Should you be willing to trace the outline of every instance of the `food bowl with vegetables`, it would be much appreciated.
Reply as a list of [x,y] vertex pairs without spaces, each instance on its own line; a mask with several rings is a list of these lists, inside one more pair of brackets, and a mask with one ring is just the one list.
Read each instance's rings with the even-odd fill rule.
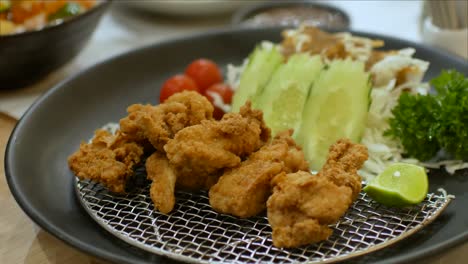
[[0,0],[0,89],[18,88],[30,84],[66,63],[80,52],[95,29],[102,15],[111,1],[97,0],[21,0],[17,1],[7,0]]

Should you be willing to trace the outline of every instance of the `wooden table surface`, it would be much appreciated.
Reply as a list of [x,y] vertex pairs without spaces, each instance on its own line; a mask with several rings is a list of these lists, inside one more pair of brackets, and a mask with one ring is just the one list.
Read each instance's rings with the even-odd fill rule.
[[9,137],[17,121],[0,113],[0,216],[0,263],[5,264],[14,264],[18,263],[39,264],[63,263],[80,264],[101,264],[108,263],[89,256],[73,248],[42,230],[30,220],[18,205],[11,194],[6,181],[4,167],[4,157],[6,145]]
[[[5,264],[18,264],[22,263],[35,264],[60,264],[65,263],[78,264],[104,264],[108,262],[96,259],[71,247],[37,227],[25,214],[19,207],[12,196],[7,185],[4,170],[4,157],[6,145],[9,137],[17,121],[0,113],[0,222],[0,263]],[[433,257],[429,260],[422,260],[417,263],[439,264],[446,263],[454,264],[459,263],[466,263],[465,261],[468,257],[468,243],[466,243],[441,255]]]

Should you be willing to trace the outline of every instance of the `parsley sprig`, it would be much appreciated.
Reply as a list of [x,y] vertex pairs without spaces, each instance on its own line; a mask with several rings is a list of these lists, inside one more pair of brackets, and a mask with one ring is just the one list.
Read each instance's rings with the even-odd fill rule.
[[404,93],[400,96],[398,105],[392,111],[394,117],[389,120],[390,129],[385,132],[385,135],[400,140],[408,155],[423,161],[434,157],[440,149],[443,149],[457,159],[468,160],[468,79],[461,73],[454,70],[444,71],[430,82],[437,94],[419,95]]

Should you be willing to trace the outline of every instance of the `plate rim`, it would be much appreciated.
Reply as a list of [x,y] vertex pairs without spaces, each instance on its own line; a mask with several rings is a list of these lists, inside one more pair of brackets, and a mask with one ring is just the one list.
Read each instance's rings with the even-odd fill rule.
[[[55,85],[47,91],[32,104],[18,121],[9,137],[5,152],[4,163],[5,171],[5,175],[9,189],[16,202],[27,216],[42,229],[67,244],[81,251],[96,257],[117,262],[135,263],[134,259],[121,256],[117,257],[110,252],[93,246],[83,242],[75,237],[67,234],[55,226],[49,223],[45,214],[42,214],[31,205],[25,195],[20,191],[21,187],[16,180],[13,174],[12,169],[14,163],[13,154],[15,151],[15,143],[22,128],[29,119],[31,114],[45,102],[53,94],[61,90],[67,89],[67,84],[72,81],[86,75],[91,72],[100,67],[111,64],[116,60],[151,49],[155,49],[176,43],[185,42],[189,42],[194,39],[205,38],[216,35],[229,34],[253,31],[272,30],[282,30],[289,27],[273,27],[253,28],[231,27],[224,27],[200,33],[193,33],[148,44],[141,47],[130,50],[103,60],[64,79]],[[391,257],[387,261],[394,263],[398,263],[420,259],[438,254],[447,249],[458,245],[468,240],[468,230],[450,238],[441,243],[435,244],[415,252],[410,252],[404,255]],[[468,67],[467,62],[462,58],[445,51],[422,43],[418,43],[408,40],[381,34],[377,34],[369,32],[352,30],[345,31],[356,35],[393,41],[398,42],[413,48],[417,51],[422,49],[457,62]],[[455,199],[449,207],[454,205]],[[66,188],[73,188],[72,185]],[[96,224],[97,227],[103,229]]]

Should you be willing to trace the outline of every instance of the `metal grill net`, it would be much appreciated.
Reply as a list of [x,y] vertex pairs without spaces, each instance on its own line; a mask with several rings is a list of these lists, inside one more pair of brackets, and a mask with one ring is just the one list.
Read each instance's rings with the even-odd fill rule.
[[[331,262],[370,252],[391,244],[416,231],[434,219],[446,206],[450,200],[446,195],[429,194],[420,205],[404,209],[394,209],[382,206],[374,202],[363,193],[337,224],[333,225],[334,233],[328,240],[307,246],[293,249],[282,249],[272,246],[271,229],[265,216],[243,219],[217,213],[211,209],[206,192],[194,194],[178,191],[176,205],[172,213],[168,216],[152,210],[153,205],[149,195],[149,184],[133,186],[131,192],[124,196],[114,196],[100,185],[86,180],[76,180],[76,188],[80,201],[91,216],[102,226],[113,234],[131,244],[151,252],[184,261],[209,263],[215,261],[238,262],[275,262],[284,263],[307,262],[312,263]],[[136,173],[144,177],[145,172],[140,170]]]

